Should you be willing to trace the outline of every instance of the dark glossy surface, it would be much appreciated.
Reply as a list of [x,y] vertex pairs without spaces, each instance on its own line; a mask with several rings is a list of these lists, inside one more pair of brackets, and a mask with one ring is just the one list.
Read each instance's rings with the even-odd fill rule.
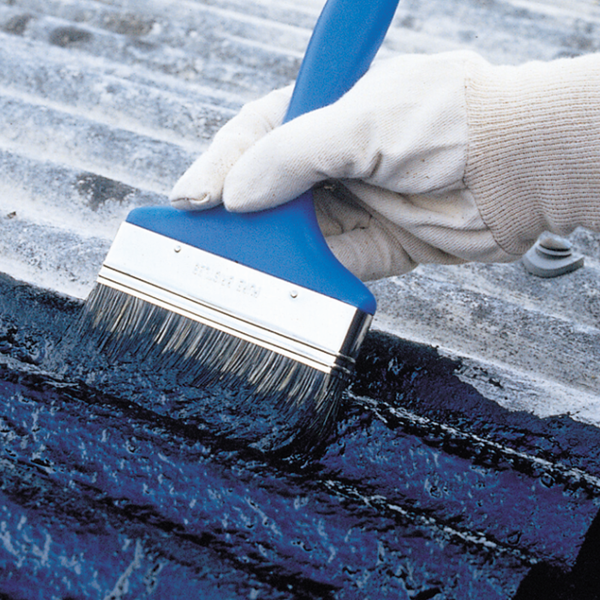
[[[438,356],[435,350],[372,332],[362,352],[357,378],[336,431],[312,457],[280,458],[252,447],[236,434],[235,416],[221,409],[220,395],[182,387],[166,374],[137,380],[130,366],[108,368],[99,356],[65,366],[60,360],[60,336],[76,318],[80,304],[4,279],[0,289],[1,386],[0,429],[2,456],[0,463],[0,594],[15,600],[34,598],[405,598],[415,599],[526,598],[547,586],[545,598],[577,598],[574,591],[588,585],[597,542],[593,524],[600,496],[597,430],[564,417],[546,420],[503,410],[454,376],[458,364]],[[255,417],[268,420],[270,407],[264,407]]]

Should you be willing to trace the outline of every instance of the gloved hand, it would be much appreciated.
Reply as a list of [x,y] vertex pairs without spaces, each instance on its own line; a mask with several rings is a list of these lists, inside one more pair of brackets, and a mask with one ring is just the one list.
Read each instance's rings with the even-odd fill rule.
[[[254,211],[282,204],[320,182],[328,182],[315,189],[315,202],[320,226],[331,249],[342,263],[364,281],[404,273],[422,262],[453,264],[468,261],[511,261],[522,255],[544,229],[564,234],[583,222],[569,214],[558,214],[566,198],[551,195],[558,179],[574,168],[579,181],[579,159],[588,167],[587,158],[574,151],[571,162],[556,157],[557,136],[568,145],[575,123],[581,128],[581,106],[571,116],[564,98],[590,103],[589,77],[600,79],[598,57],[510,67],[493,67],[472,52],[455,52],[431,56],[402,56],[376,63],[340,101],[281,126],[292,88],[281,89],[249,104],[217,134],[211,146],[178,181],[170,196],[174,207],[199,210],[222,202],[231,211]],[[587,201],[593,196],[591,211],[597,210],[599,174],[593,186],[579,186]],[[592,113],[583,123],[598,132],[595,98]],[[557,171],[548,172],[547,160]],[[597,134],[593,149],[600,147]],[[550,84],[552,93],[543,91]]]

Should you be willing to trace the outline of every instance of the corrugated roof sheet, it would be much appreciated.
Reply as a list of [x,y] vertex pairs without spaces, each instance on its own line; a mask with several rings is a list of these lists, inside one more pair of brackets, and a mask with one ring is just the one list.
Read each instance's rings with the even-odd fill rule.
[[[293,80],[322,1],[277,3],[269,1],[108,2],[11,0],[0,3],[0,267],[2,271],[35,284],[82,298],[87,294],[121,219],[135,205],[167,202],[164,195],[218,129],[244,103]],[[573,236],[576,249],[586,255],[586,269],[555,280],[543,281],[525,273],[520,264],[506,266],[422,267],[408,276],[373,284],[380,305],[376,326],[465,358],[464,378],[503,404],[544,414],[569,412],[586,421],[598,422],[600,414],[596,407],[598,383],[593,365],[599,363],[598,311],[598,237],[580,231]],[[402,2],[381,53],[432,52],[458,48],[472,48],[498,64],[552,58],[594,51],[599,43],[600,7],[587,2],[460,1]]]
[[[192,480],[197,463],[220,474],[215,456],[197,444],[179,463],[167,463],[179,431],[157,432],[131,408],[135,392],[122,392],[124,401],[64,384],[74,403],[63,403],[56,380],[29,371],[75,311],[71,302],[52,293],[85,298],[121,220],[133,206],[165,202],[171,186],[217,131],[244,103],[293,80],[324,0],[189,0],[174,3],[161,0],[1,0],[0,5],[0,272],[52,292],[2,281],[0,350],[6,394],[1,433],[12,460],[3,472],[3,491],[15,499],[29,484],[51,490],[47,508],[71,501],[74,514],[95,508],[106,522],[107,556],[116,556],[123,536],[134,540],[139,522],[106,508],[106,490],[87,496],[97,483],[89,471],[74,479],[80,505],[61,487],[60,468],[50,482],[22,466],[34,464],[15,433],[34,414],[45,418],[44,439],[56,465],[67,455],[86,465],[90,448],[106,450],[106,461],[125,461],[130,426],[164,453],[165,463],[191,482],[187,504],[206,479]],[[598,375],[600,360],[600,236],[579,230],[570,239],[585,258],[586,268],[551,281],[534,278],[518,263],[508,265],[422,266],[409,275],[373,283],[379,306],[374,333],[366,344],[346,428],[322,462],[323,475],[314,474],[311,490],[326,513],[342,502],[348,524],[364,523],[364,510],[376,518],[381,570],[398,566],[394,581],[411,597],[422,599],[468,590],[506,599],[534,564],[572,565],[596,511],[600,489],[594,439],[600,422]],[[381,53],[432,52],[462,48],[474,49],[496,64],[594,53],[600,45],[600,6],[596,2],[503,0],[403,0]],[[356,554],[315,563],[313,579],[268,577],[253,554],[265,540],[254,530],[230,543],[216,525],[211,530],[228,553],[237,543],[251,558],[249,571],[229,555],[214,577],[229,586],[236,577],[268,597],[334,597],[361,588],[360,572],[342,573],[344,561],[363,567],[356,553],[368,536],[345,538],[331,522],[321,530],[309,510],[284,499],[297,480],[272,465],[259,466],[260,475],[278,492],[264,501],[271,519],[298,520],[305,531],[324,531]],[[158,565],[162,520],[177,531],[167,550],[179,565],[189,551],[198,565],[205,561],[187,518],[226,519],[230,513],[214,499],[176,514],[156,495],[145,539],[145,565]],[[72,537],[37,569],[59,569],[73,547],[87,553],[83,568],[98,573],[111,561],[103,553],[95,564],[84,539]],[[91,430],[77,430],[78,413],[115,430],[115,447],[106,449]],[[131,476],[142,488],[149,480],[135,478],[148,467],[152,480],[166,476],[161,464],[150,467],[132,451]],[[414,535],[424,549],[422,557],[391,555],[397,539]],[[251,490],[248,497],[265,499],[253,476],[251,456],[233,460]],[[34,538],[16,518],[20,509],[7,502],[3,518],[12,534]],[[257,512],[235,497],[240,521],[251,522]],[[449,559],[432,574],[421,560],[429,551],[436,561]],[[86,392],[107,410],[101,416],[84,398]],[[168,392],[152,409],[165,418]],[[541,508],[511,504],[511,493],[519,501],[544,504]],[[277,547],[273,564],[280,565],[288,550]],[[113,485],[125,485],[126,477],[114,471]],[[13,557],[33,556],[24,543]],[[336,583],[312,589],[321,576]],[[50,388],[53,395],[49,405],[38,396]],[[450,572],[461,564],[463,583]],[[80,434],[82,443],[59,446]],[[513,532],[501,518],[518,521]],[[235,577],[228,574],[227,560],[233,560]],[[310,493],[298,501],[310,504]]]

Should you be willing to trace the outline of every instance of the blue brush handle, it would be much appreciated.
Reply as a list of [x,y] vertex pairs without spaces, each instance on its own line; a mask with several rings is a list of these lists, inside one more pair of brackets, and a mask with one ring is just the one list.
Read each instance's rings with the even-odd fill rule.
[[328,105],[339,99],[359,80],[369,67],[383,41],[400,0],[328,0],[315,27],[300,69],[291,101],[284,122],[306,113]]
[[[127,218],[128,222],[305,287],[355,306],[367,313],[374,314],[377,303],[368,288],[338,262],[329,249],[318,225],[311,192],[308,191],[293,201],[273,209],[253,213],[237,214],[228,212],[221,206],[207,211],[185,212],[169,207],[151,207],[134,209]],[[353,86],[367,70],[382,42],[393,17],[399,0],[328,0],[317,23],[304,58],[285,121],[334,102]]]

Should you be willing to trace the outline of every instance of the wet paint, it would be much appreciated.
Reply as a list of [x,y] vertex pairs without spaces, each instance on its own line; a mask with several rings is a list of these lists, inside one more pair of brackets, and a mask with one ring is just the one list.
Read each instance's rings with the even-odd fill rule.
[[[313,456],[282,458],[244,437],[252,411],[239,417],[227,410],[227,394],[187,388],[171,372],[142,377],[132,365],[107,365],[90,350],[66,364],[60,361],[61,339],[81,308],[79,303],[1,278],[0,283],[0,575],[0,597],[21,598],[404,598],[417,599],[522,598],[526,587],[550,581],[554,590],[573,590],[594,548],[594,523],[600,497],[597,429],[563,418],[546,421],[499,408],[455,377],[457,365],[432,349],[373,332],[368,339],[337,430]],[[253,413],[266,431],[277,415]]]

